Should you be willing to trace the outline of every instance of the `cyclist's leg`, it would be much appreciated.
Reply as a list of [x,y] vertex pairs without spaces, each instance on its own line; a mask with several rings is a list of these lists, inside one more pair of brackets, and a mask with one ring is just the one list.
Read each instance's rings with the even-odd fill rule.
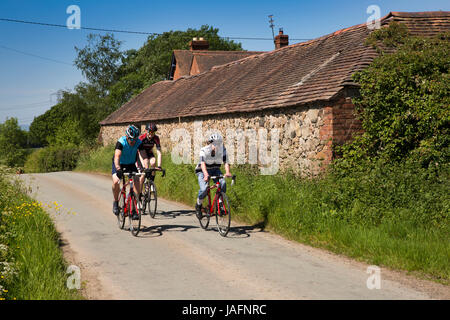
[[118,201],[118,199],[120,191],[120,180],[117,176],[116,171],[117,171],[113,162],[112,167],[112,188],[113,196],[115,201]]
[[118,203],[120,191],[120,179],[117,177],[116,170],[114,163],[113,162],[112,169],[112,191],[114,200],[113,205],[113,212],[114,214],[118,214]]
[[[139,155],[137,157],[136,166],[138,170],[139,173],[142,173],[147,167],[148,169],[148,159],[143,159],[144,161],[145,162],[141,163]],[[143,175],[139,177],[139,182],[140,190],[144,189],[143,188],[144,180],[145,180],[145,176]]]
[[[134,190],[136,197],[139,197],[141,191],[140,178],[139,176],[135,176],[133,181],[134,186]],[[138,172],[138,169],[136,168],[132,168],[136,171],[134,172]]]
[[199,189],[198,195],[195,208],[196,210],[196,215],[200,222],[201,228],[205,229],[208,227],[210,218],[209,213],[205,215],[203,215],[202,208],[202,204],[204,199],[208,194],[208,189],[209,185],[208,181],[204,181],[204,175],[202,171],[196,173],[197,177],[198,177]]
[[199,205],[199,201],[202,202],[204,198],[205,198],[207,194],[208,182],[206,181],[204,181],[204,177],[203,172],[198,172],[197,174],[199,186],[198,198],[197,196],[198,202],[197,202]]
[[200,220],[201,216],[201,212],[202,204],[204,199],[207,195],[208,182],[204,180],[204,175],[202,171],[201,171],[197,173],[196,174],[198,178],[199,188],[198,195],[196,203],[196,210],[197,216]]
[[221,187],[221,191],[224,193],[226,193],[226,182],[224,178],[222,178],[219,180]]
[[[153,170],[156,166],[156,159],[154,155],[152,153],[149,158],[149,168],[153,168]],[[151,180],[152,179],[153,181],[156,174],[156,172],[152,172]]]

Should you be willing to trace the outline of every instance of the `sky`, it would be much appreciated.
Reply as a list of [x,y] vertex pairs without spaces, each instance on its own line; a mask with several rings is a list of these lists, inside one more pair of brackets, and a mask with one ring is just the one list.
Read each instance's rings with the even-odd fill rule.
[[[446,0],[339,0],[293,0],[229,0],[225,1],[175,0],[168,1],[136,0],[120,1],[114,0],[0,0],[0,19],[9,19],[61,25],[65,25],[72,12],[66,13],[68,6],[77,5],[80,9],[80,22],[82,27],[161,33],[173,30],[184,30],[208,25],[219,29],[219,35],[241,43],[244,50],[259,51],[273,51],[272,30],[269,26],[269,15],[273,15],[275,36],[282,27],[284,34],[289,34],[290,44],[303,41],[291,39],[313,39],[353,25],[364,23],[373,15],[373,11],[366,13],[369,6],[376,5],[380,8],[381,18],[392,11],[450,11],[450,1]],[[106,34],[103,32],[11,22],[0,20],[0,124],[8,118],[17,117],[19,125],[26,126],[56,103],[56,94],[58,90],[72,90],[78,82],[85,81],[80,71],[72,64],[77,54],[74,47],[82,48],[86,45],[88,33]],[[139,49],[146,41],[148,35],[140,34],[115,33],[115,37],[123,42],[122,49]],[[231,38],[266,38],[270,40],[240,40]]]

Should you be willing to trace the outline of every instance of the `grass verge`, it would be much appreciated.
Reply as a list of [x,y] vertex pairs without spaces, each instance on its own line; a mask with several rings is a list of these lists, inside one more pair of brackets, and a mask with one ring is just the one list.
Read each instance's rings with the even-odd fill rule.
[[59,236],[50,217],[45,211],[42,204],[35,201],[28,197],[24,191],[16,183],[11,184],[12,179],[3,172],[0,172],[0,299],[35,300],[76,300],[84,298],[75,290],[68,290],[66,283],[70,274],[66,274],[67,267],[59,246]]

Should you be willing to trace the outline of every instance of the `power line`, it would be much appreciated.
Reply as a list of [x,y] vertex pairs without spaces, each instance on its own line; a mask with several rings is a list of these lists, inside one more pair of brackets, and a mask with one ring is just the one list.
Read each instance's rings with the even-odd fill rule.
[[12,51],[25,55],[30,56],[41,59],[57,63],[62,64],[73,66],[73,64],[53,59],[26,52],[11,48],[1,45],[0,44],[0,48],[7,50]]
[[[80,29],[86,30],[97,31],[117,33],[141,34],[144,35],[162,35],[161,33],[157,33],[138,31],[123,30],[111,29],[100,28],[84,27],[80,26]],[[29,24],[63,28],[67,28],[67,25],[55,24],[45,23],[41,22],[29,21],[13,19],[4,18],[0,18],[0,21],[19,23]],[[223,39],[244,40],[269,40],[273,41],[273,39],[269,38],[245,37],[218,37]],[[313,40],[311,39],[296,39],[292,38],[291,40],[302,41]]]
[[28,104],[20,105],[14,105],[6,108],[0,107],[0,112],[4,111],[15,110],[33,109],[38,108],[46,107],[50,104],[52,104],[53,103],[49,100],[47,101],[37,102]]
[[[110,32],[119,33],[131,33],[136,34],[155,35],[159,35],[161,34],[155,33],[144,32],[136,31],[122,30],[110,29],[96,28],[84,27],[80,27],[80,29],[98,31]],[[0,18],[0,21],[12,22],[30,24],[47,26],[67,28],[67,26],[66,25],[54,24],[38,22],[30,21],[18,20],[14,19]]]

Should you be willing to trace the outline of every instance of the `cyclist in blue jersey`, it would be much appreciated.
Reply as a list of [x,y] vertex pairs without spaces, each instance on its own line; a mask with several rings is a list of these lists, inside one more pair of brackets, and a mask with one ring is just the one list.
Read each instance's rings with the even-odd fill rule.
[[[123,172],[138,172],[135,164],[138,152],[143,159],[147,159],[147,155],[143,147],[142,142],[139,138],[139,129],[133,125],[130,125],[126,130],[126,134],[119,139],[116,144],[114,156],[112,160],[112,181],[113,179],[112,190],[114,199],[113,206],[113,211],[115,215],[119,215],[119,209],[118,202],[120,191],[120,183],[123,177]],[[139,177],[134,177],[134,191],[138,196],[140,193]],[[137,214],[133,213],[132,219],[137,218]]]

